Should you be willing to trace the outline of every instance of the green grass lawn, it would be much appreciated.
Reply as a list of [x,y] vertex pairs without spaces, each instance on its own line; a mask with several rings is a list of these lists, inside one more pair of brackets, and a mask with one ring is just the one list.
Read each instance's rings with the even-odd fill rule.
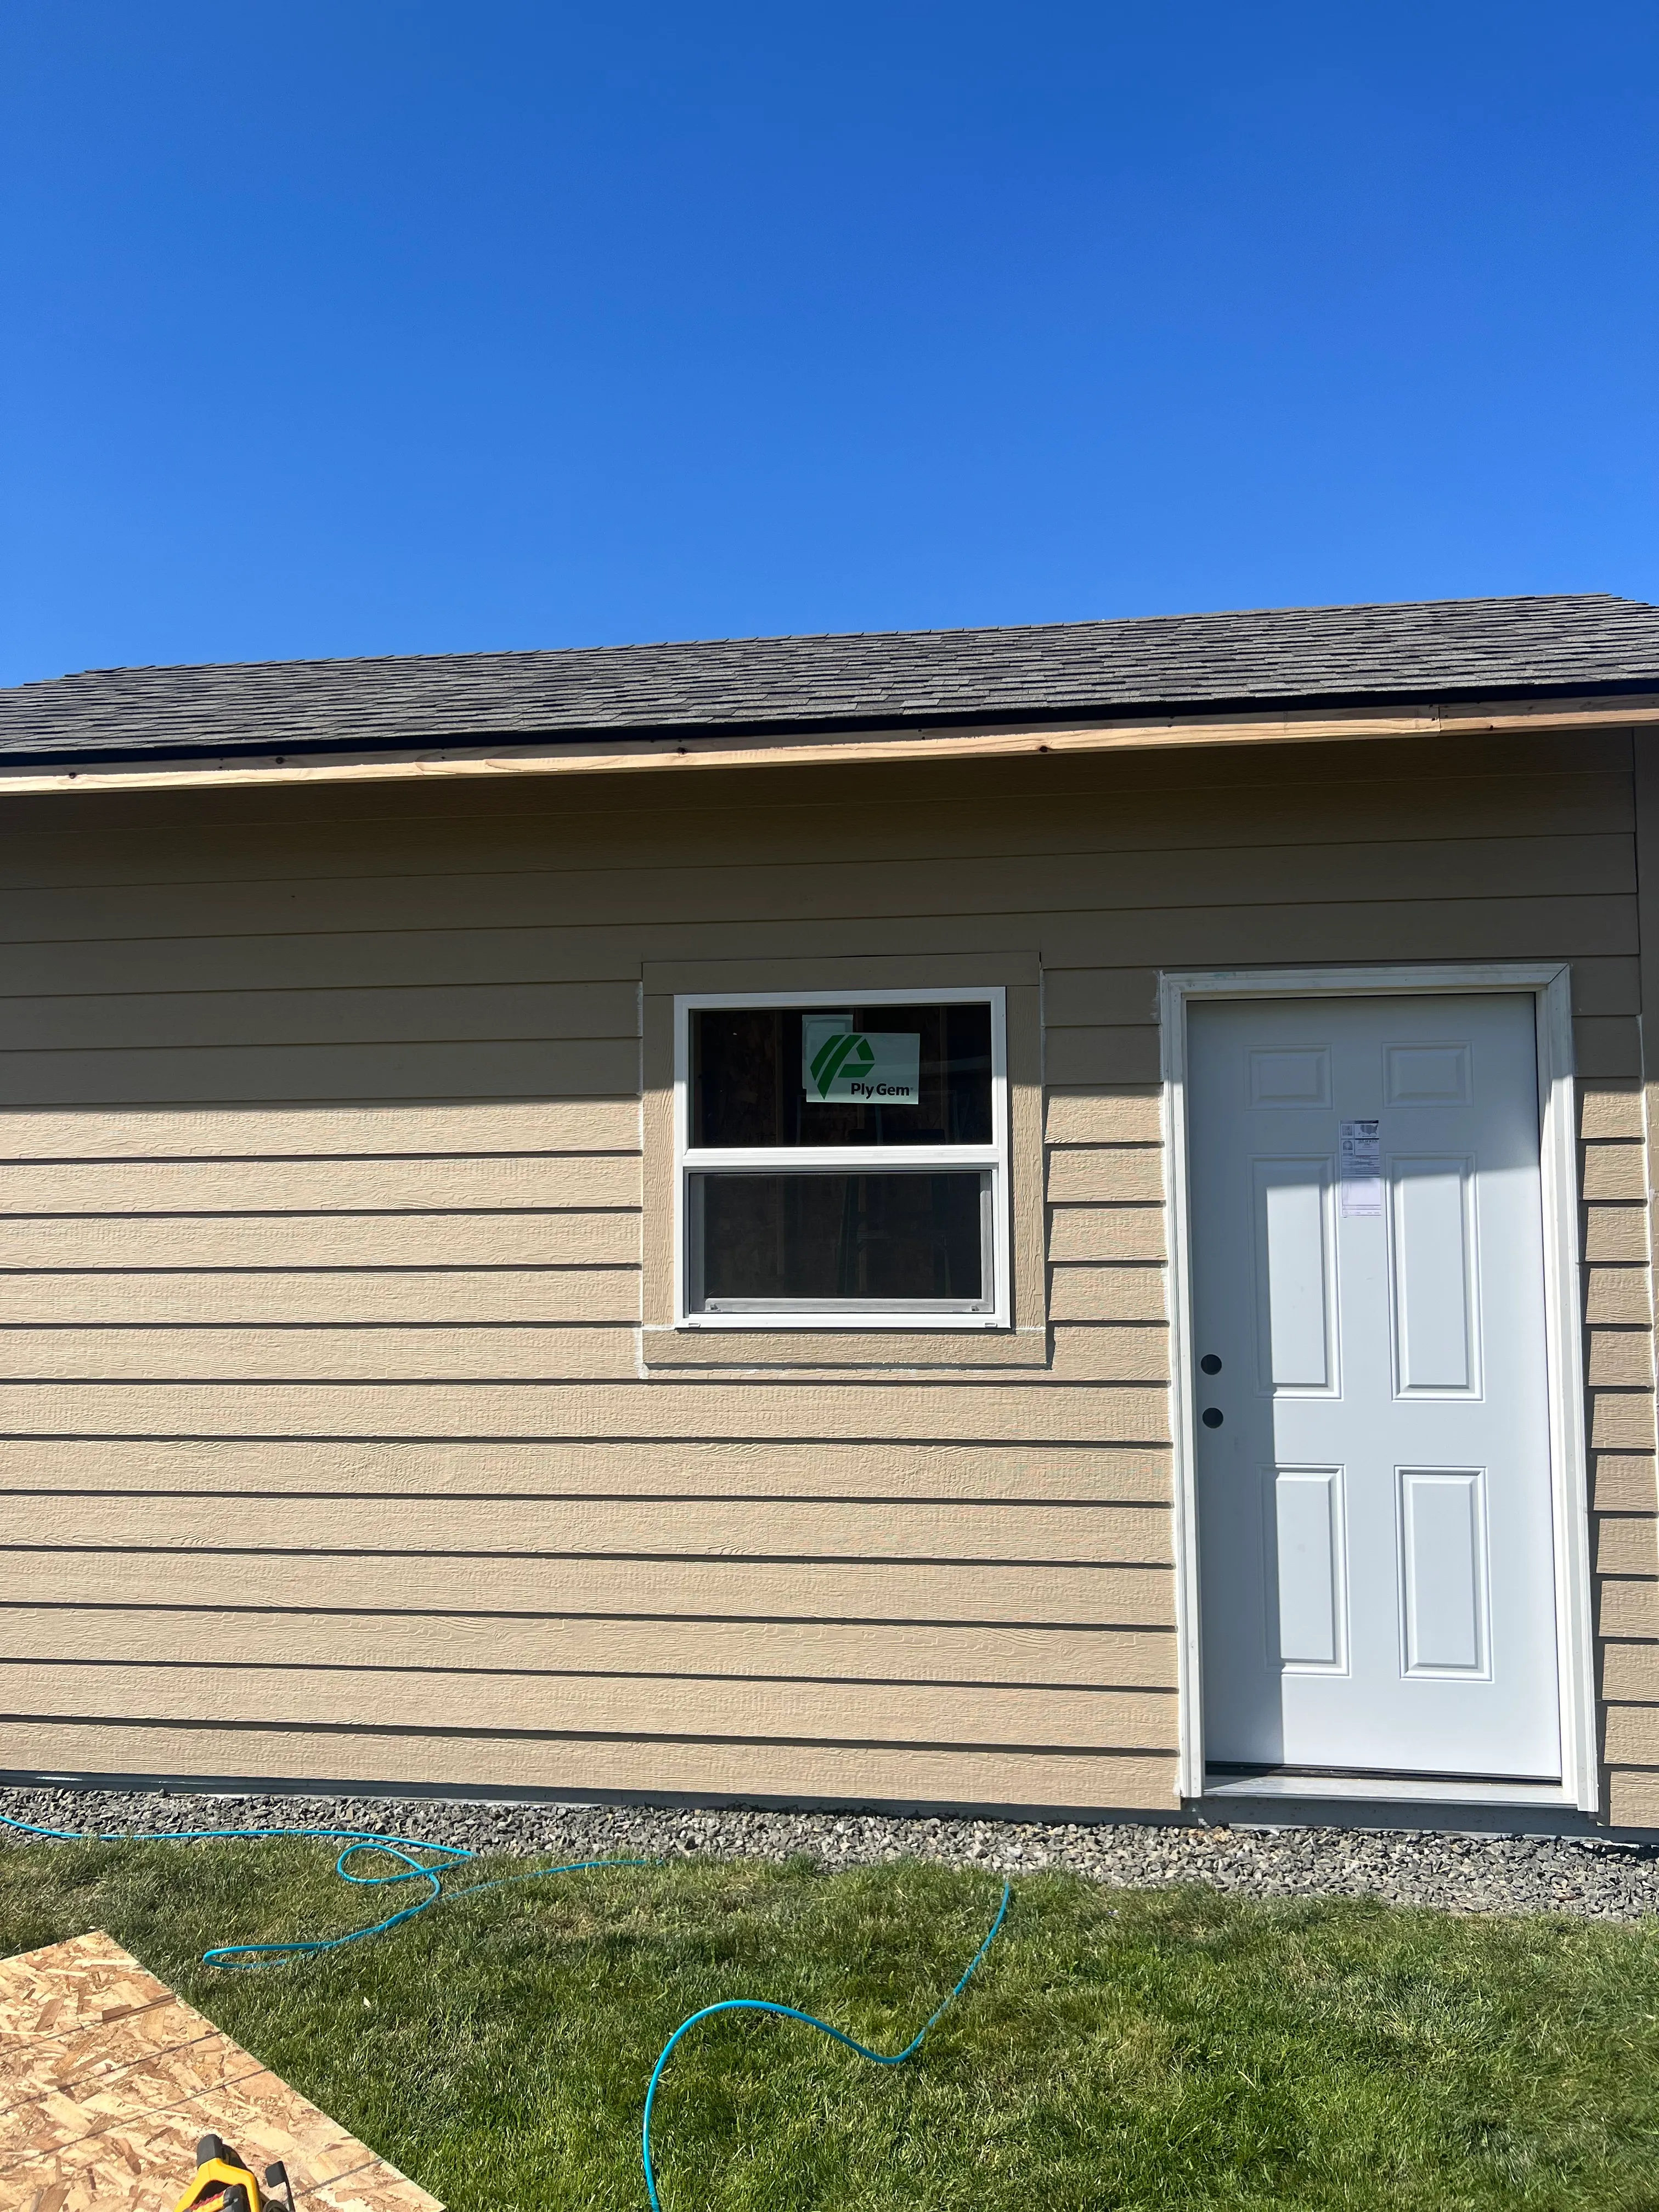
[[[1199,1890],[1113,1893],[1060,1875],[1019,1879],[1009,1921],[975,1983],[905,2069],[877,2069],[805,2028],[741,2014],[696,2031],[677,2053],[659,2102],[656,2144],[665,2212],[767,2207],[767,2212],[1030,2212],[1138,2206],[1659,2208],[1659,1922],[1619,1929],[1560,1919],[1462,1918],[1364,1903],[1247,1904]],[[399,1893],[342,1890],[326,1844],[45,1846],[0,1852],[0,1954],[102,1927],[284,2077],[459,2212],[642,2206],[637,2138],[644,2087],[659,2046],[687,2012],[727,1995],[769,1996],[824,2015],[878,2048],[901,2046],[961,1972],[993,1917],[1001,1887],[991,1875],[913,1865],[838,1874],[736,1863],[605,1871],[489,1893],[314,1965],[242,1976],[202,1967],[209,1944],[343,1930]]]

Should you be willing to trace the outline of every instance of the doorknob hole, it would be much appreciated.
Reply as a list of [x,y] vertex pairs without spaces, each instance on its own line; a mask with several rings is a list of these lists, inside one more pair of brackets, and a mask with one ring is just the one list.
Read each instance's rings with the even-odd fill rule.
[[1212,1429],[1218,1428],[1223,1424],[1224,1415],[1220,1409],[1210,1407],[1203,1411],[1201,1417],[1204,1425]]
[[1203,1356],[1200,1362],[1201,1371],[1206,1375],[1212,1376],[1221,1371],[1223,1364],[1221,1358],[1213,1352]]

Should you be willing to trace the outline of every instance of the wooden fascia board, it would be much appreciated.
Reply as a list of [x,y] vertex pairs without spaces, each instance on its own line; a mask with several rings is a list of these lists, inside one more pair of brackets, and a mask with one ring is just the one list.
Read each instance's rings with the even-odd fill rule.
[[906,729],[794,738],[711,734],[600,739],[553,750],[436,748],[390,757],[383,749],[357,756],[161,763],[155,765],[0,771],[0,793],[107,791],[607,774],[711,768],[842,764],[1501,733],[1659,725],[1659,695],[1435,705],[1390,712],[1376,709],[1302,710],[1279,714],[1096,721],[1070,726],[952,730],[933,733]]

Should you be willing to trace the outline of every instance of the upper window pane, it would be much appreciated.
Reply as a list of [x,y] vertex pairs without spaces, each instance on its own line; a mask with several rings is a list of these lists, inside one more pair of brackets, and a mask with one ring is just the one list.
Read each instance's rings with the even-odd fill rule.
[[811,1007],[699,1009],[690,1012],[690,1143],[694,1147],[729,1148],[878,1145],[988,1145],[993,1141],[990,1006],[973,1001]]

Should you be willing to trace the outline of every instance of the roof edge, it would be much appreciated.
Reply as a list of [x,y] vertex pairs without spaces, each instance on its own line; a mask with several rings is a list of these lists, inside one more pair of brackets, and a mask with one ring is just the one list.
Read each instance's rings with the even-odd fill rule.
[[1109,714],[1078,708],[967,715],[957,713],[896,714],[874,725],[868,716],[793,716],[480,732],[461,726],[422,741],[366,743],[348,736],[286,738],[278,745],[173,744],[0,748],[0,783],[16,769],[74,769],[83,775],[176,763],[288,762],[333,757],[387,761],[465,751],[504,753],[533,746],[556,753],[622,743],[665,746],[689,742],[820,741],[866,736],[873,730],[949,734],[1170,722],[1212,723],[1231,718],[1275,719],[1309,715],[1439,715],[1466,704],[1495,711],[1507,706],[1644,699],[1653,693],[1650,681],[1621,678],[1601,682],[1445,689],[1433,696],[1413,691],[1310,692],[1264,701],[1259,695],[1219,700],[1154,701],[1114,706]]
[[576,737],[550,750],[532,738],[501,745],[447,744],[392,752],[382,745],[343,757],[299,757],[298,747],[264,755],[222,754],[206,760],[179,751],[135,765],[131,760],[19,772],[0,759],[0,795],[54,792],[127,791],[617,773],[712,768],[873,763],[896,761],[1374,740],[1659,726],[1659,691],[1609,693],[1606,688],[1576,694],[1400,703],[1389,711],[1291,707],[1284,712],[1145,718],[1023,719],[1016,725],[952,722],[931,732],[900,722],[794,736],[702,729]]

